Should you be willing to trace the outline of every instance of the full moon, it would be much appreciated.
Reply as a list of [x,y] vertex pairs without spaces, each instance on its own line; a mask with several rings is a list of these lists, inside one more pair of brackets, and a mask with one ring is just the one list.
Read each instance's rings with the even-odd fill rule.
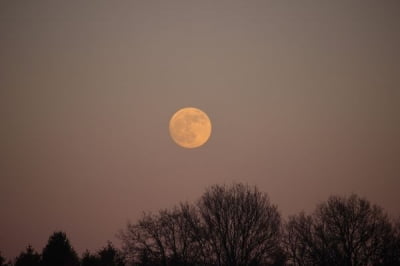
[[178,110],[171,118],[169,124],[169,129],[170,135],[174,142],[180,146],[186,148],[196,148],[201,146],[206,143],[210,136],[212,127],[211,122],[209,118],[206,113],[199,109],[192,107],[188,107]]

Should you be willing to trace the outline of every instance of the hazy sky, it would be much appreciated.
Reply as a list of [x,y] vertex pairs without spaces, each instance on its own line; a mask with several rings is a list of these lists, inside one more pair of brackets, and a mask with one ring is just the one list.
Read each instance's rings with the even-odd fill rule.
[[[354,192],[385,208],[394,217],[400,213],[400,1],[74,1],[0,1],[0,251],[8,257],[15,256],[30,243],[40,252],[53,230],[64,230],[80,255],[85,249],[96,250],[110,240],[118,244],[115,235],[129,220],[134,221],[145,211],[154,211],[172,206],[180,201],[195,201],[209,185],[244,181],[267,193],[285,217],[303,210],[309,211],[332,194],[345,195]],[[168,121],[176,110],[187,105],[203,109],[213,121],[213,132],[209,142],[199,149],[187,150],[176,145],[169,137]]]

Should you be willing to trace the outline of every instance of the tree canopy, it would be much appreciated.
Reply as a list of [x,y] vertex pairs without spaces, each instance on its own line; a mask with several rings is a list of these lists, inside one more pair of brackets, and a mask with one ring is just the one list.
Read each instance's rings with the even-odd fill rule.
[[199,199],[193,203],[181,203],[172,208],[160,210],[156,213],[145,213],[135,222],[129,222],[118,234],[122,248],[117,248],[110,242],[93,253],[86,250],[79,259],[65,232],[60,231],[52,233],[41,253],[36,252],[30,244],[13,260],[8,262],[0,255],[0,266],[143,266],[147,265],[158,266],[182,265],[189,266],[206,265],[217,266],[298,265],[342,265],[347,266],[370,265],[400,265],[400,217],[393,221],[382,208],[355,194],[348,196],[332,196],[320,204],[309,214],[302,212],[283,220],[276,205],[271,203],[267,194],[255,188],[241,183],[229,185],[216,185],[209,187]]
[[157,215],[146,214],[135,224],[129,223],[126,229],[120,235],[126,255],[133,261],[145,260],[157,265],[243,265],[274,264],[281,253],[280,245],[281,223],[281,218],[276,206],[271,204],[267,195],[258,191],[258,189],[241,184],[235,184],[231,186],[213,186],[207,190],[195,205],[183,204],[171,210],[162,210]]
[[388,217],[380,207],[371,204],[365,199],[361,198],[356,195],[352,195],[349,197],[342,197],[332,196],[325,202],[319,205],[311,215],[306,215],[303,213],[290,217],[286,225],[285,235],[283,239],[290,264],[295,265],[391,265],[391,262],[395,260],[395,254],[389,254],[394,250],[395,236],[394,229]]
[[14,265],[17,266],[40,266],[41,260],[41,258],[39,254],[29,245],[26,249],[26,251],[22,252],[21,253],[16,259]]
[[54,232],[50,237],[47,244],[42,252],[42,266],[79,266],[79,261],[78,257],[76,253],[72,247],[65,233],[66,232]]

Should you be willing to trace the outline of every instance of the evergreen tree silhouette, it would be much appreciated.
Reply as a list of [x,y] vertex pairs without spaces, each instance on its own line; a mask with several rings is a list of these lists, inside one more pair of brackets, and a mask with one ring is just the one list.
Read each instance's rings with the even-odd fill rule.
[[40,260],[41,258],[39,254],[29,245],[26,249],[27,250],[23,252],[16,258],[14,266],[40,266]]
[[42,266],[79,266],[79,261],[78,257],[76,253],[70,244],[65,232],[54,232],[50,237],[47,244],[43,250],[42,255]]
[[99,266],[124,266],[123,261],[117,249],[113,246],[111,242],[108,242],[106,246],[99,251],[98,254],[100,262]]
[[98,266],[100,263],[98,257],[92,254],[87,250],[83,255],[82,258],[81,262],[81,266]]

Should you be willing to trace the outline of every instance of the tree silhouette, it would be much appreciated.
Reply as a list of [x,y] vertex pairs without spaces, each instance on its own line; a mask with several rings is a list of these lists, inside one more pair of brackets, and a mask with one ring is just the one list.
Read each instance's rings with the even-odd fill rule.
[[186,216],[191,214],[192,211],[188,205],[182,205],[171,210],[162,210],[156,215],[148,214],[144,214],[142,218],[135,224],[128,223],[127,230],[120,233],[120,237],[123,242],[123,248],[127,257],[130,261],[134,261],[142,265],[189,265],[194,264],[198,257],[199,250],[194,248],[195,243],[191,238],[191,228],[187,222]]
[[400,265],[400,216],[397,221],[394,221],[392,228],[393,228],[392,233],[393,234],[389,237],[385,238],[386,244],[384,248],[383,253],[384,254],[383,259],[381,265],[387,265],[389,266]]
[[261,265],[273,264],[278,261],[282,262],[282,253],[280,247],[280,229],[281,223],[280,216],[275,206],[271,205],[266,194],[260,193],[256,188],[252,189],[242,184],[237,184],[230,187],[222,186],[214,186],[208,189],[196,205],[183,204],[171,210],[163,210],[156,215],[146,214],[135,224],[128,223],[126,231],[121,231],[120,235],[125,253],[130,260],[142,265]]
[[280,233],[281,219],[276,207],[270,203],[268,196],[258,191],[257,187],[251,188],[247,185],[239,184],[235,184],[229,187],[216,185],[207,190],[198,203],[201,220],[202,231],[207,244],[211,248],[209,256],[213,259],[212,263],[219,265],[265,265],[274,264],[277,254],[281,252],[280,247]]
[[348,197],[330,197],[328,201],[318,206],[315,212],[311,215],[307,216],[303,214],[291,217],[286,225],[285,237],[283,238],[289,260],[292,265],[384,265],[386,255],[386,251],[390,249],[392,241],[393,233],[392,227],[387,216],[382,209],[355,195]]
[[29,245],[26,249],[26,251],[21,253],[16,259],[14,265],[15,266],[39,266],[41,261],[41,258],[39,254]]
[[207,189],[200,199],[193,204],[183,203],[170,209],[161,210],[155,214],[145,213],[136,223],[128,223],[126,229],[119,232],[119,237],[122,242],[122,250],[117,249],[110,242],[93,254],[88,251],[84,252],[80,261],[64,232],[53,232],[40,255],[30,245],[15,258],[14,264],[0,255],[0,266],[122,266],[126,265],[145,266],[195,266],[199,265],[214,266],[302,265],[342,265],[346,266],[371,265],[400,266],[400,217],[394,221],[390,220],[383,209],[356,195],[345,197],[331,196],[309,215],[302,212],[289,218],[283,226],[276,206],[271,204],[267,195],[260,192],[257,188],[242,184],[234,184],[230,186],[222,185],[215,185]]
[[42,255],[42,266],[75,266],[79,265],[79,261],[78,257],[76,253],[70,244],[69,240],[64,232],[54,232],[50,237],[47,244],[43,250]]
[[283,238],[284,247],[290,263],[290,265],[312,265],[316,258],[313,259],[314,249],[317,247],[314,247],[314,241],[312,233],[313,227],[313,222],[311,216],[307,216],[303,213],[298,214],[300,215],[290,217],[288,221],[285,226],[285,232]]
[[0,266],[4,266],[8,265],[6,263],[6,259],[1,255],[1,251],[0,253]]
[[120,266],[124,265],[124,263],[123,259],[116,248],[113,246],[111,242],[108,242],[107,245],[98,252],[99,260],[99,265],[102,266]]
[[92,254],[87,250],[83,253],[81,261],[81,266],[98,266],[100,263],[98,257]]
[[124,262],[123,258],[118,250],[113,246],[111,242],[108,242],[106,246],[99,250],[95,255],[90,253],[88,250],[83,254],[81,262],[81,266],[121,266],[125,265]]

